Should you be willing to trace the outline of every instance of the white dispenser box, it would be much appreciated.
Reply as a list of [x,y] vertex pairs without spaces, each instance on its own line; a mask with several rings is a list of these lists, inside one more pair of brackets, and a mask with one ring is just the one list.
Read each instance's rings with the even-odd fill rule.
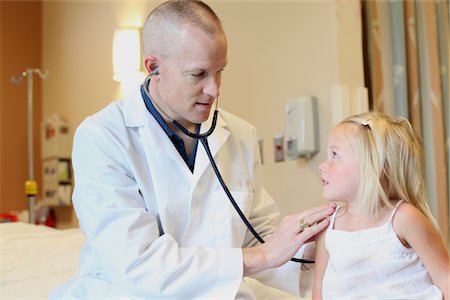
[[287,102],[285,106],[286,120],[286,126],[285,131],[287,156],[290,160],[302,157],[310,158],[319,151],[318,113],[317,100],[311,96],[304,96]]

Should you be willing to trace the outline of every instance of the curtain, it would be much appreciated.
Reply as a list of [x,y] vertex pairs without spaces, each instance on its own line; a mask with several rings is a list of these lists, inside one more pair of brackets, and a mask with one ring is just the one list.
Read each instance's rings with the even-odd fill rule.
[[425,179],[430,208],[438,223],[445,239],[449,241],[449,226],[450,146],[449,67],[449,5],[447,0],[391,0],[387,1],[362,1],[364,32],[366,67],[366,83],[369,89],[369,100],[373,109],[393,116],[401,116],[409,119],[416,133],[422,138],[425,158]]

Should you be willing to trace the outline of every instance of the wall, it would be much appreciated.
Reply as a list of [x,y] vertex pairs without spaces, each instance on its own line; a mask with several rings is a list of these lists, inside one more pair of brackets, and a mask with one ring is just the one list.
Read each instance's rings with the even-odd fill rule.
[[[214,3],[217,12],[222,18],[229,41],[229,64],[223,77],[223,86],[221,98],[221,106],[247,119],[257,127],[264,144],[264,177],[265,185],[269,192],[279,204],[282,215],[293,213],[323,203],[321,185],[318,166],[325,158],[326,154],[327,135],[331,125],[330,96],[330,87],[339,83],[354,86],[363,86],[363,73],[361,47],[361,28],[357,1],[301,1],[281,2],[270,1],[260,3],[248,2]],[[274,163],[273,136],[278,133],[283,133],[285,120],[284,109],[285,102],[293,98],[304,95],[312,95],[318,98],[319,104],[320,153],[311,160],[300,159],[278,163]],[[342,47],[341,38],[348,42],[347,47]]]
[[[264,141],[264,180],[266,188],[279,204],[282,215],[299,211],[322,203],[318,166],[325,156],[327,134],[331,125],[330,88],[337,84],[345,84],[351,87],[362,86],[364,81],[361,48],[361,28],[358,1],[327,1],[209,1],[212,7],[222,19],[229,42],[229,63],[223,76],[222,91],[220,105],[254,124]],[[45,118],[56,112],[66,117],[74,129],[86,116],[95,112],[110,102],[118,95],[119,87],[112,79],[112,41],[114,30],[122,26],[141,25],[146,14],[160,2],[112,2],[80,1],[76,2],[54,1],[44,1],[43,6],[43,65],[50,70],[51,76],[44,82],[42,114]],[[320,153],[311,160],[299,160],[274,163],[273,134],[284,132],[284,105],[287,100],[304,95],[314,95],[319,99],[320,121]]]
[[[0,1],[0,118],[0,213],[6,213],[12,210],[19,211],[27,208],[27,199],[24,193],[24,183],[28,179],[27,112],[27,81],[26,77],[19,85],[13,85],[10,80],[12,76],[17,76],[28,68],[39,68],[41,64],[41,15],[42,5],[41,1]],[[34,172],[39,185],[41,181],[40,164],[39,126],[41,118],[41,80],[34,77],[33,106],[33,123]]]

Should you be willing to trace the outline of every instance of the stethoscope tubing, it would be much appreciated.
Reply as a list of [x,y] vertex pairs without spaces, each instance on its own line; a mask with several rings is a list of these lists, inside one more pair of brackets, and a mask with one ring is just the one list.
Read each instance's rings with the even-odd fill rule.
[[[254,228],[250,223],[238,205],[235,200],[224,181],[218,168],[212,156],[206,137],[199,139],[203,145],[211,165],[217,178],[219,181],[224,191],[238,214],[248,229],[253,235],[260,243],[265,243],[264,239],[258,234]],[[289,259],[294,262],[303,263],[314,263],[314,261],[312,260],[301,259],[293,257],[293,258]]]
[[[217,105],[217,101],[215,109],[211,126],[209,130],[202,134],[193,133],[189,131],[175,120],[172,120],[172,124],[173,124],[186,135],[190,137],[195,139],[200,140],[205,150],[211,165],[218,180],[228,198],[243,222],[256,239],[261,243],[265,243],[264,239],[258,234],[254,228],[250,223],[236,202],[223,179],[210,150],[207,139],[214,131],[216,126],[218,114]],[[150,74],[145,80],[143,86],[144,91],[147,97],[152,101],[148,90],[148,85],[150,82]],[[294,262],[301,263],[314,263],[314,261],[312,260],[301,259],[293,257],[294,258],[289,259]]]
[[198,140],[202,140],[205,139],[210,136],[213,132],[216,126],[218,113],[217,107],[214,112],[212,123],[212,124],[209,130],[204,133],[200,134],[197,134],[189,131],[175,120],[172,121],[172,125],[173,124],[186,135],[190,137]]

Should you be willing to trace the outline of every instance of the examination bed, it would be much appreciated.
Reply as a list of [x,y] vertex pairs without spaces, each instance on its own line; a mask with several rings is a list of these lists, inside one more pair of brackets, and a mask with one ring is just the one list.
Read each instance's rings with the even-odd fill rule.
[[78,257],[84,238],[79,229],[58,230],[41,225],[34,225],[18,222],[0,223],[0,300],[15,299],[46,299],[50,290],[55,286],[66,281],[77,272]]
[[[78,267],[78,255],[84,240],[82,233],[78,228],[61,230],[39,225],[35,225],[19,222],[0,223],[0,300],[7,300],[17,299],[26,300],[47,299],[49,291],[54,287],[67,281],[76,274]],[[258,293],[264,289],[264,294],[257,294],[258,300],[292,299],[306,299],[294,297],[276,290],[265,287],[261,289],[260,284],[256,280],[248,279],[251,285],[255,285],[253,290]]]

